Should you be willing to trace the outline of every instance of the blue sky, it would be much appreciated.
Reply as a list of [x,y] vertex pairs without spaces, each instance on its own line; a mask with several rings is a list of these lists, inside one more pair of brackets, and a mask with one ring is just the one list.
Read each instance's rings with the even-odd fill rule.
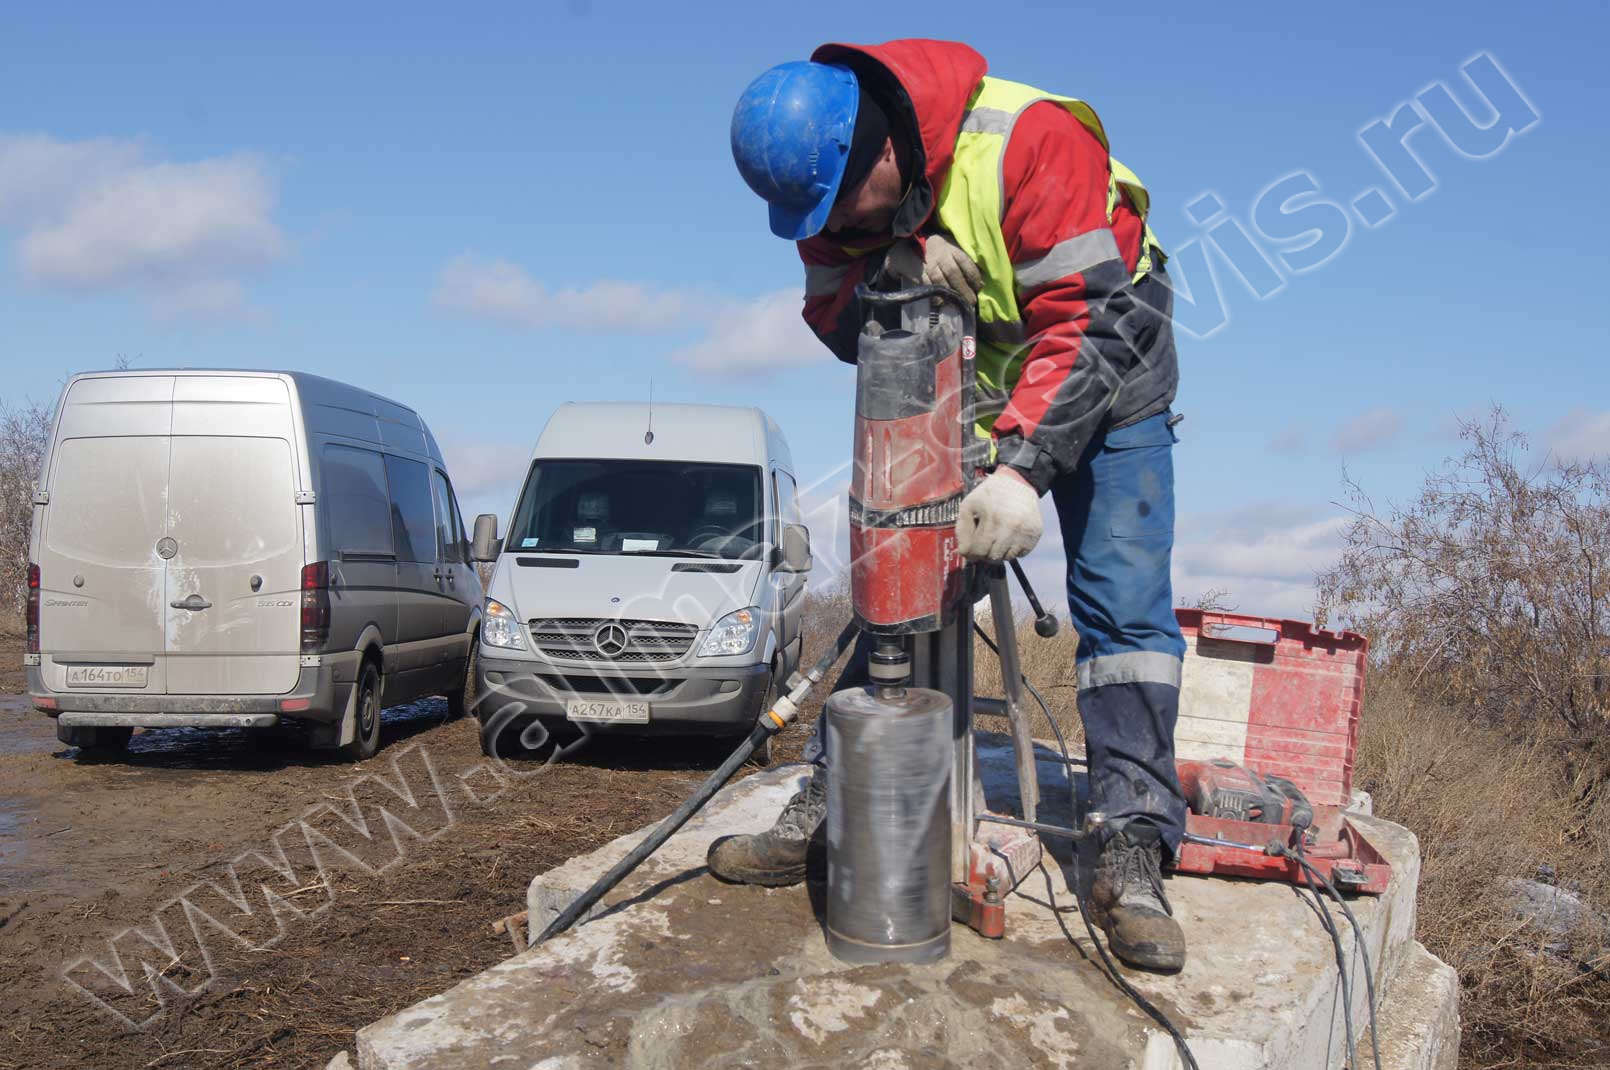
[[[854,380],[795,321],[801,275],[792,248],[768,234],[763,206],[739,180],[727,149],[731,105],[749,78],[826,40],[872,42],[909,34],[966,40],[986,55],[993,73],[1090,100],[1104,116],[1116,153],[1153,188],[1154,220],[1194,296],[1218,295],[1223,322],[1203,338],[1181,332],[1178,590],[1226,587],[1243,610],[1303,615],[1311,573],[1334,553],[1343,465],[1380,499],[1406,495],[1454,443],[1451,422],[1500,401],[1539,442],[1573,454],[1610,449],[1610,374],[1603,363],[1605,203],[1605,8],[1592,4],[1362,3],[1341,7],[1166,3],[1097,14],[1085,4],[1018,5],[1008,20],[976,5],[925,4],[920,11],[846,3],[678,5],[578,0],[536,6],[282,5],[246,13],[211,5],[17,10],[6,15],[0,60],[0,399],[52,398],[66,372],[112,364],[303,368],[370,387],[420,408],[444,444],[468,509],[507,513],[526,452],[557,403],[655,397],[764,406],[791,436],[802,478],[826,500],[842,478]],[[1291,174],[1307,174],[1331,209],[1322,264],[1293,274],[1278,257],[1303,241],[1268,241],[1250,222],[1260,194]],[[1436,121],[1438,82],[1484,126],[1493,114],[1461,70],[1471,69],[1525,98],[1500,110],[1521,129],[1495,151],[1457,152]],[[1359,132],[1419,97],[1428,116],[1406,141],[1434,183],[1412,200],[1366,149]],[[1275,292],[1258,299],[1220,253],[1237,226],[1279,267]],[[1394,213],[1370,228],[1349,205],[1377,188]],[[1060,550],[1052,537],[1034,554],[1034,572],[1054,586]],[[1184,209],[1211,192],[1225,211],[1199,225]],[[833,510],[824,506],[815,525],[825,541]]]

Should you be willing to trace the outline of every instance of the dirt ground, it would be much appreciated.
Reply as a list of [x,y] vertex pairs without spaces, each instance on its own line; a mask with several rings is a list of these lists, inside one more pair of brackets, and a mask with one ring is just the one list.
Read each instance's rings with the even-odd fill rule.
[[[536,757],[494,766],[481,757],[474,719],[448,723],[441,699],[387,710],[382,751],[371,761],[355,765],[240,732],[137,732],[128,754],[101,760],[56,742],[53,721],[31,709],[23,695],[20,640],[0,639],[0,995],[0,1068],[317,1067],[353,1043],[353,1030],[452,985],[511,954],[510,943],[490,929],[492,920],[521,910],[531,876],[668,812],[724,757],[728,746],[701,742],[598,741],[552,765]],[[809,730],[800,722],[778,740],[780,760],[796,758]],[[96,966],[126,973],[127,989]],[[159,1001],[145,973],[161,972]]]

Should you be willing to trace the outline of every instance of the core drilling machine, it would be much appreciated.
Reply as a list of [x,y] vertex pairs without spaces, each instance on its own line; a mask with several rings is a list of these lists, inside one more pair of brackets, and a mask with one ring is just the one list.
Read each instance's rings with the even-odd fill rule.
[[[868,686],[837,691],[825,704],[828,765],[826,933],[833,954],[850,962],[930,962],[947,954],[953,918],[994,939],[1004,935],[1004,898],[1040,863],[1041,849],[1034,829],[1039,789],[1004,565],[969,565],[957,552],[956,528],[960,504],[988,461],[988,441],[974,434],[974,314],[955,292],[939,286],[918,286],[888,293],[857,289],[868,318],[859,337],[853,472],[849,506],[853,618],[814,666],[787,681],[788,692],[761,716],[755,730],[694,795],[546,927],[533,944],[565,931],[699,810],[759,746],[797,717],[799,705],[860,633],[869,639]],[[1007,716],[1014,742],[1021,818],[986,812],[971,732],[973,710]],[[974,604],[988,596],[1005,687],[1000,700],[973,695]],[[1057,621],[1039,605],[1020,567],[1013,565],[1045,637],[1055,634]]]
[[[979,822],[984,803],[973,743],[973,606],[985,593],[990,597],[1006,686],[1004,699],[987,702],[990,712],[1006,713],[1013,732],[1023,820],[1036,819],[1037,795],[1032,739],[1021,698],[1013,622],[1003,567],[969,565],[957,552],[958,507],[988,461],[988,441],[975,434],[973,311],[947,288],[920,286],[891,293],[857,292],[869,315],[859,339],[853,474],[850,495],[851,585],[855,628],[871,639],[867,687],[836,692],[827,701],[828,802],[826,932],[833,954],[850,961],[930,961],[947,953],[952,916],[992,938],[1003,934],[1003,898],[1040,861],[1039,843],[1031,830]],[[1041,634],[1055,634],[1056,619],[1043,612],[1031,593]]]

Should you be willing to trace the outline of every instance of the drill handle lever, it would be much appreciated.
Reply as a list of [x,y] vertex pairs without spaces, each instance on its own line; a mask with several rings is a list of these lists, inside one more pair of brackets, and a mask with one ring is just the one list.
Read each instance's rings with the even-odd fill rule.
[[1052,638],[1058,633],[1060,624],[1057,618],[1045,610],[1033,589],[1019,560],[1013,559],[1009,564],[1035,615],[1034,627],[1037,635],[1043,638]]

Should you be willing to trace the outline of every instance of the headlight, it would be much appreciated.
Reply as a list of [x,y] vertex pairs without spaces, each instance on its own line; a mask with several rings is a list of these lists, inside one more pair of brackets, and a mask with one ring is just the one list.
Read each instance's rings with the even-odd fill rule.
[[699,649],[699,656],[704,657],[741,655],[746,654],[752,649],[759,631],[759,614],[755,609],[748,608],[738,610],[723,617],[715,624]]
[[488,646],[515,649],[525,649],[520,623],[513,612],[499,602],[487,598],[480,633],[481,641]]

